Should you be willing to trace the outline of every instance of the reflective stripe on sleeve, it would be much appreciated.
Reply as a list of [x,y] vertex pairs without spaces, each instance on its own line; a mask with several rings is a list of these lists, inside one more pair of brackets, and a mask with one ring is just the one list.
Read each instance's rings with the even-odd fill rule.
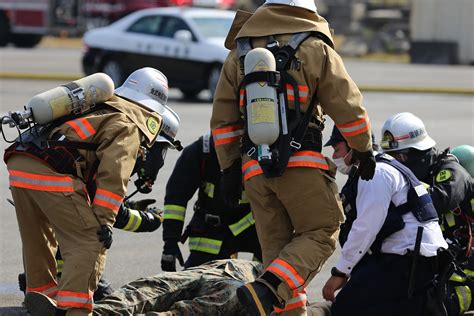
[[472,300],[472,296],[470,288],[467,286],[458,286],[454,288],[456,293],[456,295],[459,301],[460,315],[461,315],[466,311],[468,310],[471,304]]
[[243,165],[242,168],[243,177],[245,181],[250,179],[252,177],[258,175],[263,174],[263,171],[256,160],[250,160]]
[[181,206],[179,205],[165,204],[164,207],[164,213],[163,218],[164,220],[169,219],[179,220],[184,222],[185,218],[186,207]]
[[29,292],[39,292],[51,298],[53,298],[57,295],[58,291],[57,283],[54,281],[51,282],[45,285],[38,287],[27,287],[26,290],[27,294]]
[[369,129],[370,125],[368,119],[364,118],[345,124],[336,124],[337,127],[343,136],[348,137],[355,136],[363,133]]
[[200,237],[190,237],[189,240],[189,249],[191,250],[204,252],[217,255],[220,251],[221,246],[223,241],[219,240],[218,240]]
[[95,195],[93,204],[102,206],[111,210],[115,213],[117,213],[123,199],[123,197],[117,194],[107,190],[98,188]]
[[227,127],[217,128],[211,131],[214,139],[214,142],[216,146],[221,145],[238,142],[240,141],[241,137],[244,133],[244,130],[242,125],[232,125]]
[[244,89],[240,89],[239,94],[239,107],[243,107],[244,105],[244,101],[245,91]]
[[124,230],[133,232],[137,230],[140,226],[142,222],[142,218],[138,210],[130,209],[129,210],[128,208],[130,217],[129,220],[126,225],[123,229]]
[[29,189],[33,190],[55,192],[74,192],[73,181],[71,177],[65,176],[61,176],[43,175],[14,170],[9,170],[9,179],[11,187],[17,187]]
[[287,283],[290,289],[295,290],[300,287],[304,285],[304,280],[291,265],[277,257],[270,265],[267,269],[281,278]]
[[236,223],[229,225],[229,227],[233,235],[236,236],[238,235],[251,226],[255,224],[255,221],[251,212],[249,212],[249,213]]
[[84,293],[68,291],[58,291],[56,298],[58,308],[59,307],[76,308],[92,310],[93,304],[93,293]]
[[66,122],[67,125],[74,129],[74,130],[80,138],[84,140],[92,136],[97,133],[96,132],[95,130],[92,126],[85,118],[79,118],[74,120]]

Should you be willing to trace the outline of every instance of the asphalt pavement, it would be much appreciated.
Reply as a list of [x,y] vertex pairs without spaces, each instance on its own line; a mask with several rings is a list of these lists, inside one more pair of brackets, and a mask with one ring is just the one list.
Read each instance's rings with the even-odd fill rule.
[[[429,133],[436,141],[439,148],[452,147],[462,144],[474,144],[474,99],[471,93],[398,93],[364,92],[364,104],[368,111],[376,138],[380,140],[380,129],[385,119],[396,112],[409,111],[423,119]],[[81,50],[69,48],[40,48],[29,50],[10,48],[0,49],[0,113],[21,109],[33,95],[67,82],[67,80],[57,81],[21,78],[16,79],[1,77],[2,73],[61,74],[63,79],[82,76],[80,65]],[[467,66],[431,66],[358,61],[350,60],[345,65],[357,84],[369,86],[425,87],[436,89],[474,89],[474,68]],[[115,230],[114,235],[114,243],[108,255],[105,276],[116,287],[140,277],[159,273],[162,246],[161,229],[153,233],[131,233]],[[23,295],[17,289],[17,274],[22,272],[21,245],[14,209],[5,201],[10,195],[8,187],[8,175],[5,167],[0,167],[0,315],[11,315],[18,314]],[[193,102],[182,100],[179,90],[171,89],[169,104],[180,115],[181,125],[178,137],[184,145],[189,144],[200,135],[209,131],[209,120],[211,113],[211,104],[206,100],[207,92],[201,93],[201,99]],[[155,189],[147,197],[155,198],[159,207],[163,205],[164,188],[179,153],[171,150],[166,157],[165,167],[160,171]],[[336,262],[339,250],[328,261],[323,270],[310,285],[308,291],[310,301],[321,300],[321,289],[329,274],[329,269]],[[329,118],[324,135],[326,141],[332,127],[332,123]],[[337,181],[340,186],[344,183],[345,177],[339,174]],[[7,135],[11,140],[15,135],[14,130],[8,130]],[[0,150],[7,148],[7,143],[0,140]],[[182,246],[183,254],[187,255],[186,247]],[[323,153],[331,155],[326,148]],[[133,182],[129,188],[133,191]],[[187,205],[192,206],[194,200]]]

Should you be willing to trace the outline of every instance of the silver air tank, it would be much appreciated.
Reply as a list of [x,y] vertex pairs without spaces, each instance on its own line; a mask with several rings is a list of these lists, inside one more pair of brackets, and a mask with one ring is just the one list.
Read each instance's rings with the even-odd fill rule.
[[90,108],[96,104],[106,101],[112,97],[114,92],[114,84],[111,78],[107,75],[103,73],[96,73],[58,87],[57,87],[39,94],[33,97],[25,107],[31,112],[34,122],[40,124],[46,124],[51,122],[60,117],[73,113],[80,113]]
[[[257,82],[246,85],[246,92],[247,104],[246,108],[247,114],[247,124],[249,139],[258,146],[258,160],[271,159],[271,153],[269,147],[277,140],[280,131],[279,122],[278,101],[276,88],[268,85],[267,82]],[[264,48],[255,48],[248,52],[244,61],[244,67],[245,75],[253,72],[262,71],[276,71],[276,63],[273,54],[268,50]]]

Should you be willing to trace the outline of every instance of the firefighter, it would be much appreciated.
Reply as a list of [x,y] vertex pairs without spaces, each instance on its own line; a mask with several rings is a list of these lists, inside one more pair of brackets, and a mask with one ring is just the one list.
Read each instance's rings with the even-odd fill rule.
[[324,123],[323,111],[334,120],[353,151],[353,159],[358,161],[362,179],[369,180],[373,175],[375,163],[371,148],[369,119],[363,106],[361,93],[346,71],[342,61],[333,48],[332,36],[327,21],[318,15],[313,1],[295,0],[269,0],[253,14],[238,11],[226,40],[226,47],[232,50],[224,63],[214,100],[211,126],[220,165],[223,172],[222,185],[229,204],[237,203],[243,178],[255,221],[266,271],[256,280],[238,289],[238,295],[251,314],[268,315],[277,307],[276,312],[303,314],[306,301],[305,288],[335,249],[339,226],[343,218],[342,208],[334,178],[336,166],[321,154]]
[[[355,314],[360,315],[425,315],[425,293],[436,272],[436,261],[438,248],[448,248],[437,221],[438,217],[427,191],[410,170],[390,156],[381,154],[376,156],[376,170],[372,182],[361,181],[358,168],[350,163],[352,151],[335,126],[331,138],[324,146],[330,145],[334,148],[333,158],[340,172],[350,176],[341,192],[346,218],[340,232],[340,242],[342,247],[341,256],[331,271],[332,275],[323,288],[323,297],[333,302],[330,313],[334,316]],[[419,226],[423,228],[419,246],[422,251],[416,252],[417,231]],[[410,274],[415,259],[417,263],[414,273]],[[410,283],[415,284],[410,295]],[[335,291],[342,288],[336,298]]]
[[472,310],[472,298],[471,294],[474,289],[474,261],[471,254],[472,244],[472,220],[474,216],[473,204],[474,192],[474,180],[467,171],[459,163],[456,157],[450,153],[448,149],[441,151],[435,148],[436,142],[428,135],[423,121],[411,113],[404,112],[395,114],[387,119],[382,128],[382,149],[397,159],[410,169],[420,181],[424,182],[427,187],[439,216],[444,236],[449,243],[450,249],[455,255],[456,271],[450,276],[448,287],[450,291],[445,302],[449,315],[459,315],[468,310]]
[[[257,260],[261,260],[261,252],[249,203],[244,193],[240,199],[237,207],[226,205],[224,201],[220,185],[221,174],[215,150],[214,142],[210,134],[206,134],[185,148],[175,166],[166,188],[164,211],[163,234],[164,245],[161,266],[163,271],[176,271],[176,259],[180,260],[181,255],[178,244],[179,241],[189,238],[190,255],[184,264],[185,268],[196,266],[212,260],[230,258],[232,254],[239,252],[251,252]],[[187,203],[198,189],[198,198],[194,206],[194,215],[184,234],[184,238],[181,238],[185,217]]]
[[[167,147],[176,144],[175,138],[179,123],[179,117],[165,105],[168,87],[166,77],[155,68],[142,68],[132,73],[121,87],[115,90],[115,96],[105,102],[96,104],[92,110],[81,116],[55,124],[47,132],[44,142],[48,146],[39,148],[36,142],[27,143],[20,141],[7,149],[4,158],[7,164],[11,190],[14,201],[22,240],[25,268],[28,286],[24,304],[32,315],[91,315],[93,304],[92,296],[105,266],[106,251],[112,245],[112,227],[126,191],[129,178],[136,162],[154,145],[158,136],[167,139]],[[64,263],[61,278],[57,280],[55,254],[59,243]]]

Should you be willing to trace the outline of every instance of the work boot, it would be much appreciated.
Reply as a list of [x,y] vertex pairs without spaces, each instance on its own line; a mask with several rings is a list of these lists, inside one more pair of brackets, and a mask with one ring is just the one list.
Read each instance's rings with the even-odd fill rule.
[[279,306],[280,304],[278,299],[268,287],[264,284],[258,281],[254,281],[238,288],[237,293],[238,298],[241,304],[246,308],[250,315],[255,316],[264,316],[271,315],[274,309],[274,306]]
[[47,296],[41,293],[37,292],[28,292],[25,297],[25,305],[28,311],[30,316],[62,316],[66,315],[66,310],[61,310],[56,307],[56,302]]
[[114,290],[109,282],[103,278],[102,277],[99,281],[98,286],[93,296],[94,301],[96,302],[101,300],[108,295],[112,294]]

